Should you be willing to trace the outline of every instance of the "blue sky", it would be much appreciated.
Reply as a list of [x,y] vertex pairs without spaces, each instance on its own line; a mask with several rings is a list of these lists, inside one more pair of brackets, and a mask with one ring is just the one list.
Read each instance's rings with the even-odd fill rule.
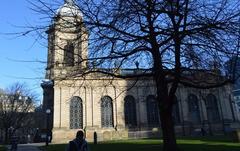
[[[39,20],[39,16],[30,9],[31,5],[25,0],[1,0],[0,9],[0,88],[5,88],[12,84],[16,82],[26,83],[30,89],[38,93],[40,99],[41,99],[42,91],[40,85],[41,81],[44,77],[45,69],[45,64],[37,61],[38,60],[45,61],[47,57],[47,50],[46,45],[42,45],[38,42],[34,42],[35,40],[34,36],[22,37],[16,37],[16,35],[7,35],[3,33],[15,33],[20,31],[24,31],[24,29],[15,26],[24,26],[28,23],[37,23]],[[34,61],[32,62],[28,62],[16,61],[18,60],[29,61]]]

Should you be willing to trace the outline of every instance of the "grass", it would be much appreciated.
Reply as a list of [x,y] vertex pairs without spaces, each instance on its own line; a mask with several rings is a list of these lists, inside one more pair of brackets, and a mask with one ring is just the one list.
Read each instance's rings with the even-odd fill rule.
[[1,145],[0,146],[0,151],[5,151],[5,147]]
[[[184,137],[186,138],[179,138],[177,141],[179,145],[179,148],[184,151],[240,151],[240,143],[235,143],[231,142],[231,140],[221,136],[219,137],[213,137],[190,138]],[[144,151],[160,151],[162,147],[162,142],[161,140],[153,139],[142,139],[138,140],[133,140],[117,141],[103,142],[96,145],[90,143],[89,145],[91,151]],[[41,148],[44,150],[51,151],[65,151],[66,144],[58,144],[56,145],[51,145],[46,148],[45,147]]]

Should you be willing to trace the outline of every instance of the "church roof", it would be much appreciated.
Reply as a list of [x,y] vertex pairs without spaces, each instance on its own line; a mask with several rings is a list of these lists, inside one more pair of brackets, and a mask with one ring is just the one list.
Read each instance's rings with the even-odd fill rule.
[[66,16],[70,16],[68,17],[75,16],[81,16],[82,18],[82,13],[78,7],[75,3],[74,0],[65,0],[64,6],[63,4],[57,11],[57,15]]

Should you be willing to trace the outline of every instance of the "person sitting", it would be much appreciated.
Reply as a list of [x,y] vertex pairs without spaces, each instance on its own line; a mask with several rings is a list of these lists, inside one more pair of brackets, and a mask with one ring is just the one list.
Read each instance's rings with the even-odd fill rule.
[[66,151],[88,151],[88,144],[84,137],[84,132],[81,130],[79,130],[76,135],[76,138],[68,142],[70,143],[68,145]]

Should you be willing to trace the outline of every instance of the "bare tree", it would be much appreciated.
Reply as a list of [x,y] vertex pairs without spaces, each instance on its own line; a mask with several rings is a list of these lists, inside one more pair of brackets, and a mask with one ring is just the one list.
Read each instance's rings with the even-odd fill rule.
[[[89,35],[89,53],[88,58],[82,58],[80,63],[88,63],[85,69],[72,72],[69,76],[84,76],[91,73],[102,73],[113,77],[122,78],[130,78],[151,77],[155,81],[161,122],[161,126],[163,133],[164,151],[174,151],[178,150],[174,131],[174,126],[172,116],[172,111],[174,103],[174,99],[176,91],[180,85],[197,88],[206,89],[222,86],[232,81],[231,77],[227,77],[224,73],[224,63],[230,58],[239,54],[240,28],[240,2],[237,0],[215,0],[207,1],[197,0],[193,1],[189,0],[93,0],[78,0],[74,5],[78,6],[83,16],[83,21],[73,24],[74,26],[85,26]],[[39,3],[33,3],[35,11],[39,12],[49,19],[48,17],[62,17],[55,14],[53,3],[58,3],[55,1],[51,3],[40,0],[35,0]],[[128,68],[138,68],[142,72],[136,72],[130,75],[119,74],[119,70],[114,70],[115,66],[119,69]],[[29,26],[30,30],[25,33],[33,31],[46,30],[45,26]]]
[[5,144],[8,140],[8,136],[11,135],[8,133],[14,134],[18,129],[23,128],[29,128],[33,123],[33,117],[30,113],[34,112],[34,104],[36,100],[36,98],[30,90],[27,90],[23,84],[15,83],[17,84],[13,84],[10,88],[6,90],[1,92],[0,97],[0,112],[1,128],[4,130],[5,134]]

